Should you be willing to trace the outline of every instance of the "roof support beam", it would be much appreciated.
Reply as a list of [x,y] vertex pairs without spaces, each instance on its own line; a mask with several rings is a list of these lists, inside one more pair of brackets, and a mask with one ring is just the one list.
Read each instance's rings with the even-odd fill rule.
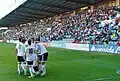
[[[17,14],[20,16],[25,16],[38,18],[42,18],[47,17],[45,15],[37,14],[35,14],[23,11],[17,11]],[[16,14],[15,12],[14,14]]]
[[26,10],[30,10],[44,14],[49,16],[56,15],[56,13],[45,12],[38,9],[33,8],[23,7],[22,9]]
[[91,1],[85,0],[67,0],[65,1],[73,2],[81,4],[91,4]]
[[[54,11],[56,10],[52,11],[54,10],[50,11],[52,10],[47,10],[39,8],[35,8],[30,6],[25,5],[24,7],[27,8],[28,8],[28,7],[33,9],[36,10],[43,12],[45,12],[55,14],[59,14],[59,11]],[[36,3],[34,3],[37,7],[38,6],[42,4]],[[32,5],[33,3],[31,2],[27,2]],[[45,7],[46,7],[46,6],[45,5]],[[47,7],[48,7],[48,6],[47,5]],[[51,8],[51,7],[50,6],[50,8]]]
[[49,7],[62,9],[67,10],[72,10],[74,9],[66,7],[55,5],[53,5],[41,2],[37,1],[29,0],[28,2],[37,4]]
[[[32,17],[41,18],[41,16],[40,15],[36,15],[23,12],[18,11],[14,14],[22,15],[20,16],[24,15],[22,16],[28,16]],[[43,17],[43,16],[42,15],[42,17]]]
[[20,15],[12,14],[7,17],[17,17],[22,18],[20,17],[24,18],[28,18],[37,19],[41,19],[42,17],[43,16],[39,17],[34,17],[26,15],[22,15],[18,14]]
[[13,21],[19,20],[17,21],[21,20],[23,21],[26,20],[24,21],[29,20],[36,20],[38,19],[26,18],[22,18],[15,16],[17,17],[9,17],[6,19],[11,19]]
[[[32,12],[30,12],[17,10],[17,12],[20,12],[25,13],[31,15],[35,15],[41,17],[46,17],[48,15],[38,13],[34,12],[36,13]],[[20,14],[19,13],[19,15],[20,15]]]

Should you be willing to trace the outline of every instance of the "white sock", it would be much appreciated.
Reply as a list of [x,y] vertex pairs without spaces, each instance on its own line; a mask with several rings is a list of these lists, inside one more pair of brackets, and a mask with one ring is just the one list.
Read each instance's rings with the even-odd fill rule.
[[29,67],[29,71],[31,76],[33,76],[32,67]]
[[39,71],[41,71],[42,66],[43,65],[39,64]]
[[38,71],[37,70],[36,75],[39,75],[41,73]]
[[44,69],[44,65],[41,65],[41,70],[43,73]]
[[45,75],[46,73],[46,65],[44,64],[43,74]]
[[33,65],[32,70],[34,74],[35,72],[34,68],[36,64],[36,63],[35,59],[33,62]]
[[45,75],[46,73],[46,68],[45,64],[41,66],[41,70],[43,73],[41,74]]
[[18,74],[20,74],[20,64],[18,62]]
[[27,73],[26,68],[26,64],[22,63],[21,66],[24,71],[24,75],[25,74]]
[[32,68],[32,72],[35,73],[35,71],[33,67]]

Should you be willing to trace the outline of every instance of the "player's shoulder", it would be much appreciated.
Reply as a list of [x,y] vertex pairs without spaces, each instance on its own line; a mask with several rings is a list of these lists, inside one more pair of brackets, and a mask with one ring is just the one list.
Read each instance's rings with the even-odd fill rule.
[[21,42],[17,43],[20,45],[23,45],[23,43]]
[[36,45],[36,46],[40,46],[42,44],[39,43],[37,44]]
[[43,43],[37,43],[40,45],[44,46]]
[[48,47],[46,43],[40,43],[42,47],[47,48]]

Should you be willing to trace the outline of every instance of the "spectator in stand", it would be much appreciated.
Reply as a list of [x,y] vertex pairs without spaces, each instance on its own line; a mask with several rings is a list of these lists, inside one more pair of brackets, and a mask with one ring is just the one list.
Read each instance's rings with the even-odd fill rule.
[[117,43],[117,46],[120,46],[120,38]]
[[76,37],[74,41],[73,42],[73,43],[80,44],[80,43],[77,39]]

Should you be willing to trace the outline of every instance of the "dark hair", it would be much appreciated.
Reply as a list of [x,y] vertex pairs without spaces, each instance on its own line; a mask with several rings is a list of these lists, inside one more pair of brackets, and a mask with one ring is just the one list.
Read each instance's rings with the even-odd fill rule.
[[28,45],[31,45],[31,40],[29,38],[28,43]]
[[20,36],[19,38],[19,42],[22,42],[22,38]]
[[25,41],[25,38],[20,36],[19,39],[20,43],[21,42]]
[[26,38],[22,37],[21,40],[22,43],[25,43],[26,42]]

